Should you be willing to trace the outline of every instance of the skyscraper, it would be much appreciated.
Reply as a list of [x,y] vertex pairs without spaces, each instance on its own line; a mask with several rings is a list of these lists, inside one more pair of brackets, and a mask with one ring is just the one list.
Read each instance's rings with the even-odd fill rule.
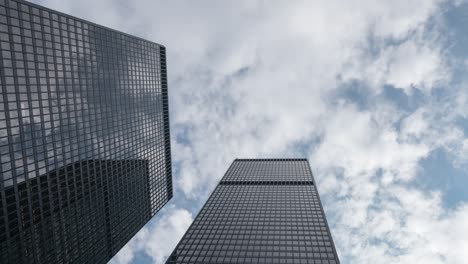
[[0,263],[100,263],[108,261],[172,197],[172,191],[167,82],[165,48],[157,44],[51,10],[25,1],[13,0],[0,0],[0,153]]
[[335,264],[339,261],[321,203],[309,164],[306,159],[236,159],[230,167],[201,210],[198,215],[169,258],[166,263],[172,264],[179,263],[294,263]]

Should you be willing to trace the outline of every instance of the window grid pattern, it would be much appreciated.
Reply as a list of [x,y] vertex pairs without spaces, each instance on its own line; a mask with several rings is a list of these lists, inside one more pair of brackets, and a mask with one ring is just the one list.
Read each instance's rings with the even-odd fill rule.
[[[2,206],[0,213],[0,258],[8,263],[104,262],[112,257],[172,196],[168,103],[165,48],[160,45],[57,12],[25,1],[0,0],[0,202]],[[46,237],[62,247],[41,247]],[[104,244],[109,246],[102,252],[96,249]],[[66,235],[67,232],[84,232],[77,235]],[[124,206],[138,202],[143,206]],[[99,215],[101,220],[93,218],[92,214]],[[103,220],[108,228],[99,225]],[[85,222],[88,228],[81,228]],[[84,235],[93,233],[97,236]]]
[[[6,200],[14,200],[15,194],[19,197],[19,211],[16,207],[7,208],[10,232],[8,259],[12,263],[40,263],[73,262],[80,263],[91,262],[96,263],[105,262],[109,254],[115,254],[119,249],[121,241],[128,241],[136,231],[134,226],[143,225],[147,222],[150,212],[148,181],[148,161],[141,160],[108,161],[102,160],[76,162],[75,163],[44,175],[5,189]],[[21,228],[12,228],[16,222],[21,222]],[[24,256],[20,257],[22,252],[27,252]]]
[[292,160],[272,159],[249,160],[237,159],[228,170],[225,176],[223,177],[223,181],[281,181],[285,182],[290,181],[311,181],[312,177],[309,171],[308,164],[305,160],[296,159]]
[[[167,263],[296,263],[335,264],[339,262],[333,242],[307,160],[295,160],[279,159],[277,160],[236,160],[231,166],[167,261]],[[283,172],[285,167],[292,170],[285,173],[293,179],[303,179],[303,174],[306,174],[305,181],[282,181],[288,177],[280,176],[278,172],[272,173],[271,182],[267,182],[268,176],[267,172],[272,172],[278,169]],[[261,181],[245,181],[250,175],[253,180],[261,177]],[[301,174],[295,178],[294,173]],[[305,166],[306,172],[302,171]]]

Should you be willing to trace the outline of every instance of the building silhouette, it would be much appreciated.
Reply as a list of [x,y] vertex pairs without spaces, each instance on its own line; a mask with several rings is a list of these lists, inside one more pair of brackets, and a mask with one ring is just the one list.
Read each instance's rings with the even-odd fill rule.
[[236,159],[232,164],[199,213],[194,221],[166,262],[171,264],[180,263],[306,263],[335,264],[339,261],[310,168],[307,159]]
[[0,187],[0,263],[102,263],[111,259],[162,207],[172,196],[172,186],[166,65],[165,48],[160,45],[51,10],[25,1],[13,0],[0,0]]

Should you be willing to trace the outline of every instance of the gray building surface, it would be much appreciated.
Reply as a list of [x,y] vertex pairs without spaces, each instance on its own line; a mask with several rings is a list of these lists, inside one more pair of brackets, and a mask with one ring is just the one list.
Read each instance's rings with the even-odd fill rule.
[[172,188],[166,62],[165,48],[160,45],[51,10],[25,1],[13,0],[0,0],[0,204],[0,263],[102,263],[108,261],[138,231],[151,219],[172,196]]
[[339,261],[309,164],[306,159],[236,159],[232,164],[199,213],[190,227],[166,262],[170,264],[181,263],[292,263],[337,264]]

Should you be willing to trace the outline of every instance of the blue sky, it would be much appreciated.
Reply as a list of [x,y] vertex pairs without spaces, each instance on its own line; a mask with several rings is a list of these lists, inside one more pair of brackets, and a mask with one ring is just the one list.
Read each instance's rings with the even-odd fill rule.
[[35,0],[39,4],[165,45],[168,53],[170,112],[175,196],[111,262],[116,263],[163,263],[234,158],[277,157],[305,157],[310,160],[338,252],[342,263],[465,263],[468,256],[468,112],[468,2],[462,0],[328,1],[211,1]]

